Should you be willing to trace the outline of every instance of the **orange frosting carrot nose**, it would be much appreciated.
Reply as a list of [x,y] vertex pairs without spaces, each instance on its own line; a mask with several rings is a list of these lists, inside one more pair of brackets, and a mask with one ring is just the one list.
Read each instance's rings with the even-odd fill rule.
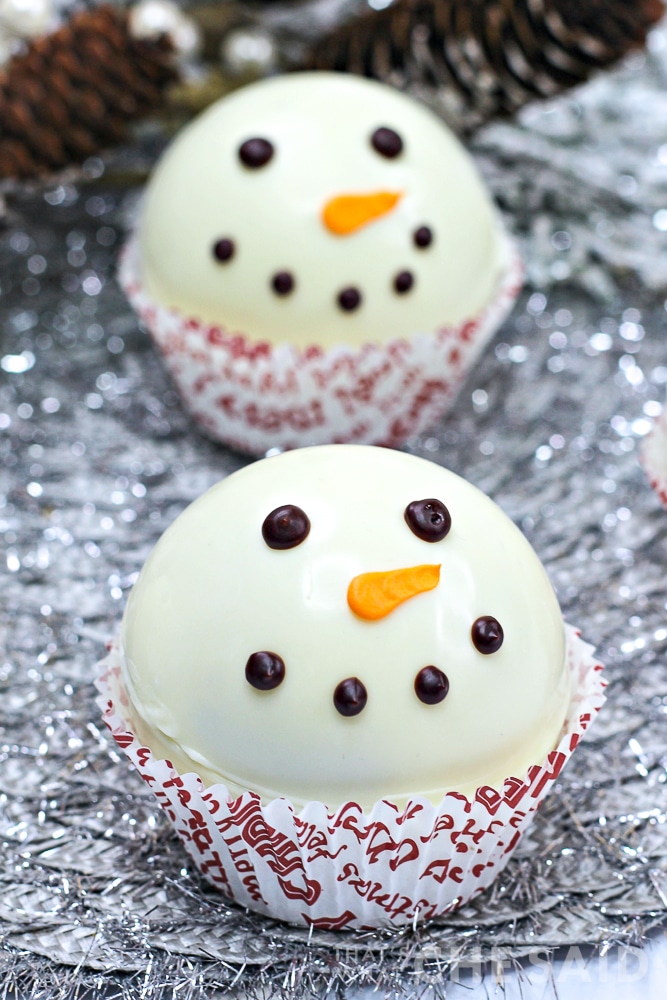
[[402,603],[420,593],[433,589],[438,585],[440,576],[440,565],[427,565],[418,566],[382,572],[363,573],[353,578],[348,587],[347,598],[349,606],[356,615],[367,620],[376,620],[386,616]]
[[348,235],[362,227],[386,214],[394,208],[402,196],[402,192],[380,191],[363,194],[349,194],[336,196],[327,201],[322,211],[322,220],[326,228],[335,235]]

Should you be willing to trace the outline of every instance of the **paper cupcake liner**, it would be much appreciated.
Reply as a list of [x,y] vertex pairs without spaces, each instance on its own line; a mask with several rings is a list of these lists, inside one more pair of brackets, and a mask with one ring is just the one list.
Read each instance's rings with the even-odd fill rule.
[[648,436],[644,439],[641,452],[641,460],[650,483],[657,493],[663,504],[667,509],[667,406],[662,414],[657,420]]
[[272,448],[288,449],[308,445],[330,443],[355,443],[400,446],[410,435],[420,432],[441,417],[450,406],[463,377],[510,310],[522,284],[523,269],[516,247],[506,238],[506,267],[493,300],[476,317],[431,333],[419,333],[409,340],[398,339],[382,345],[342,346],[325,349],[317,345],[301,348],[288,344],[273,345],[191,318],[156,303],[142,285],[138,239],[133,235],[122,252],[118,279],[130,302],[158,346],[185,405],[201,429],[210,436],[244,452],[259,455]]
[[157,798],[195,864],[207,880],[240,905],[278,919],[328,929],[395,926],[419,922],[451,911],[484,890],[504,868],[526,827],[604,701],[602,669],[591,648],[567,625],[567,656],[572,674],[572,695],[562,739],[542,764],[531,767],[523,778],[508,777],[501,791],[481,786],[471,801],[460,793],[448,792],[438,806],[419,796],[400,808],[383,799],[366,814],[356,802],[347,802],[331,813],[322,802],[309,802],[298,813],[286,798],[277,798],[263,805],[257,793],[246,792],[233,799],[222,782],[207,788],[195,773],[179,774],[169,761],[156,759],[150,749],[142,745],[133,730],[132,710],[122,684],[120,654],[115,644],[100,665],[99,702],[106,725]]

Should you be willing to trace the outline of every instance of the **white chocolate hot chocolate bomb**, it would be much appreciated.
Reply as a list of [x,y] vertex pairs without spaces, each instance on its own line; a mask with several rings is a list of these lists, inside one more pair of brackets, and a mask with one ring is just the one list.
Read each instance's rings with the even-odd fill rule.
[[140,740],[184,773],[195,771],[208,784],[223,782],[234,796],[249,788],[268,800],[284,795],[298,807],[313,799],[333,808],[351,800],[368,809],[381,798],[400,804],[418,794],[438,803],[447,790],[473,795],[478,786],[500,787],[510,775],[520,778],[558,744],[570,697],[562,615],[544,569],[523,535],[492,501],[461,478],[435,464],[399,452],[358,446],[335,445],[290,452],[252,464],[209,490],[174,522],[152,552],[129,599],[121,634],[122,670]]
[[663,504],[667,509],[667,400],[661,414],[655,421],[650,432],[643,440],[641,450],[641,460],[650,482]]
[[343,74],[304,73],[271,78],[236,91],[212,106],[182,132],[162,159],[149,183],[139,225],[121,259],[120,280],[130,300],[156,342],[190,412],[207,434],[250,454],[336,441],[397,446],[436,421],[450,406],[463,377],[511,307],[520,286],[521,265],[469,155],[434,113],[388,86]]
[[436,115],[387,86],[343,74],[309,73],[274,78],[246,87],[218,102],[182,132],[160,163],[149,185],[140,235],[142,268],[147,289],[160,303],[256,340],[305,346],[376,343],[436,330],[476,315],[493,297],[507,256],[495,212],[468,154]]

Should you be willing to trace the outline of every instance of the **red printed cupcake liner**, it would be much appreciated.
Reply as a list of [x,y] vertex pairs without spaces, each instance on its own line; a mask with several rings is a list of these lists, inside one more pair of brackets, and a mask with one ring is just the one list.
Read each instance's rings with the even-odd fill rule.
[[410,925],[456,909],[488,887],[506,865],[521,836],[604,701],[602,667],[574,628],[566,626],[572,694],[562,738],[543,763],[529,768],[524,778],[508,777],[501,790],[481,786],[473,798],[449,791],[438,806],[419,796],[400,808],[382,799],[366,814],[356,802],[347,802],[331,813],[322,802],[309,802],[298,812],[285,797],[263,803],[257,794],[248,791],[233,799],[222,783],[207,788],[195,773],[179,774],[169,761],[157,759],[134,733],[131,707],[122,683],[120,653],[115,643],[101,665],[98,700],[106,725],[157,798],[195,864],[206,879],[239,905],[291,923],[330,929]]
[[648,436],[644,439],[641,452],[641,460],[651,485],[657,493],[666,509],[667,507],[667,407],[658,418]]
[[434,333],[418,333],[410,339],[397,339],[385,344],[325,348],[315,345],[303,348],[288,344],[270,345],[160,306],[142,285],[138,238],[132,236],[121,255],[119,280],[129,300],[158,347],[187,409],[204,433],[243,452],[260,455],[272,448],[287,449],[323,443],[354,443],[399,446],[411,435],[426,429],[447,411],[464,376],[509,312],[522,285],[523,269],[517,250],[506,237],[507,265],[494,298],[477,316],[455,325],[445,326]]

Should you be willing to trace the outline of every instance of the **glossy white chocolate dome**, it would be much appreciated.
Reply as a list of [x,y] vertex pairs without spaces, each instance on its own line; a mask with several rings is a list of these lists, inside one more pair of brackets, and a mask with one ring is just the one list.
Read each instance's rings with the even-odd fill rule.
[[[495,295],[508,256],[495,211],[469,155],[449,130],[430,110],[387,86],[349,75],[322,72],[286,75],[259,82],[224,97],[189,125],[168,149],[149,183],[139,234],[143,276],[147,290],[159,303],[252,339],[306,345],[363,344],[429,333],[477,315]],[[271,157],[261,166],[244,165],[239,152],[243,143],[255,137],[270,143]],[[382,155],[372,144],[377,128],[391,129],[403,144],[398,155]],[[340,292],[356,288],[361,304],[347,312],[337,303]],[[288,273],[293,289],[280,295],[272,288],[275,275]],[[213,247],[223,239],[233,244],[233,253],[225,262],[216,258]],[[408,272],[412,287],[397,293],[393,283]],[[432,242],[418,247],[416,232],[428,228]],[[346,229],[350,195],[357,223]]]
[[[521,775],[556,745],[570,697],[563,624],[555,595],[534,550],[499,507],[469,483],[432,462],[372,446],[332,445],[293,451],[252,464],[213,487],[180,515],[154,548],[131,594],[121,629],[125,679],[137,718],[138,736],[159,755],[169,757],[182,774],[193,769],[208,783],[223,780],[234,794],[247,787],[268,798],[284,794],[298,805],[315,798],[333,807],[351,799],[367,807],[382,797],[401,802],[414,793],[439,801],[445,789],[472,793],[478,785],[500,786],[508,775]],[[348,585],[363,574],[416,568],[428,566],[429,583],[380,618],[359,617],[347,602]],[[300,508],[310,520],[309,535],[291,549],[273,549],[263,539],[262,526],[270,511],[287,504]],[[437,542],[426,541],[414,534],[403,516],[408,504],[429,498],[441,500],[452,518],[449,533]],[[285,679],[271,690],[259,690],[246,679],[246,663],[258,650],[276,653],[285,664]],[[449,694],[437,704],[424,704],[416,694],[415,679],[424,666],[435,666],[449,679]],[[334,689],[347,678],[360,679],[367,692],[366,708],[350,718],[334,706]],[[481,654],[472,642],[471,627],[480,616],[492,616],[502,625],[504,640],[497,652]]]

